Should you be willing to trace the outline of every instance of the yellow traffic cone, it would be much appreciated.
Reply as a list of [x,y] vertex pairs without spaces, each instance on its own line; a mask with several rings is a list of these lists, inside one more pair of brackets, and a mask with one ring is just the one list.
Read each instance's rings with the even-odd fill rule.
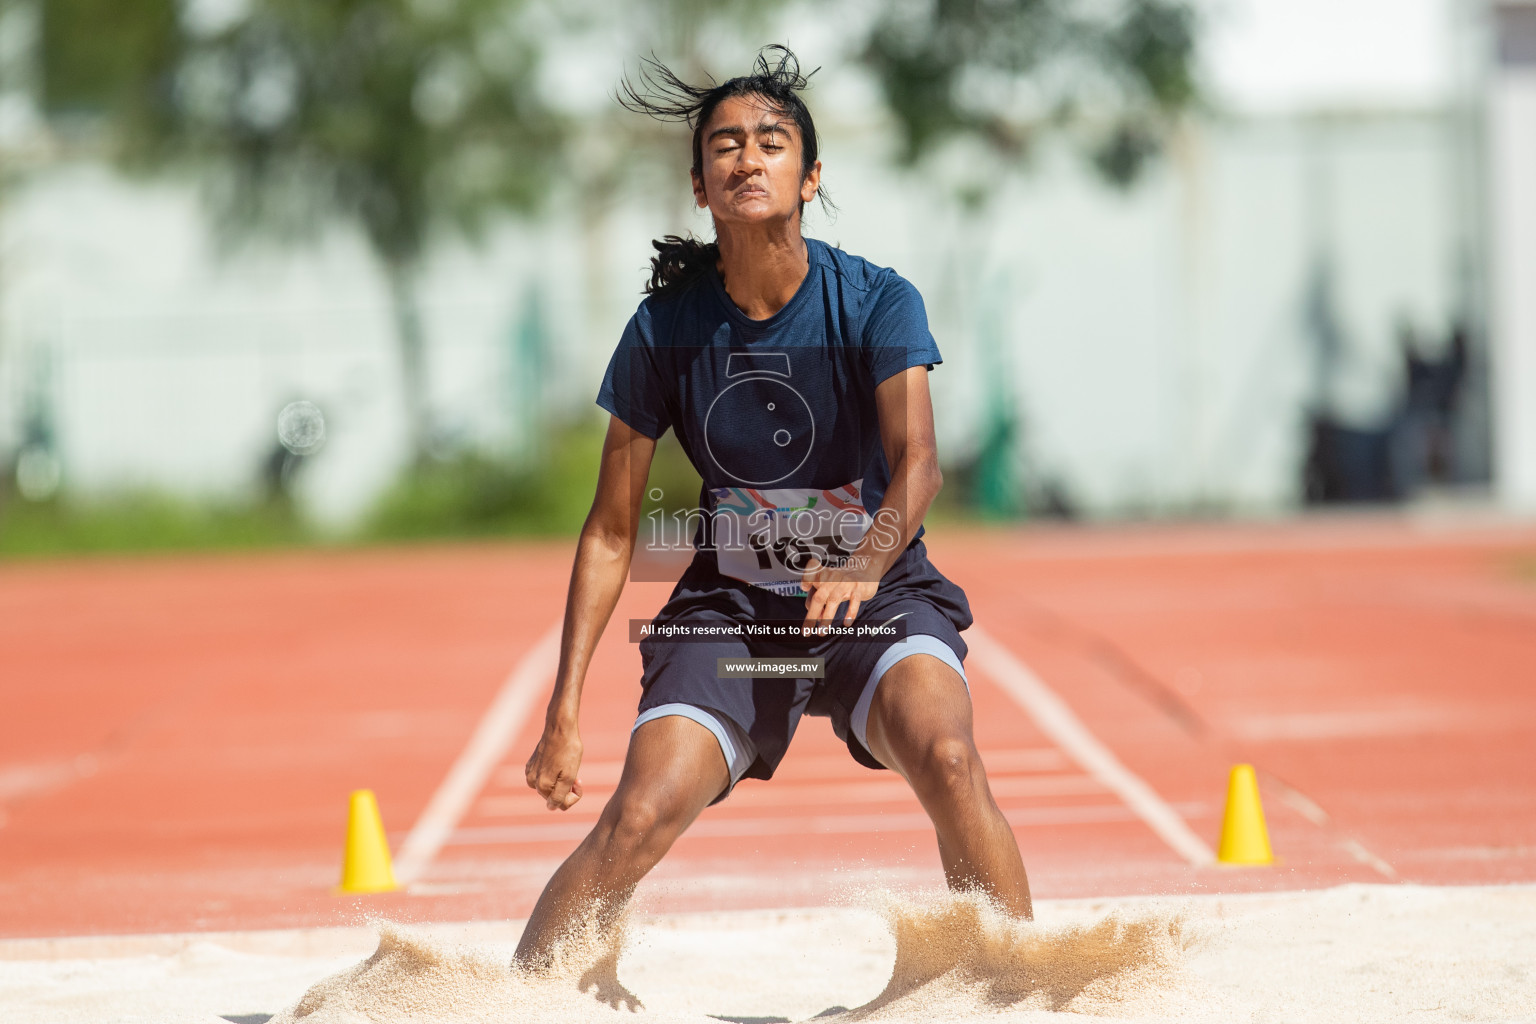
[[1254,768],[1249,764],[1238,764],[1232,768],[1217,858],[1219,863],[1233,865],[1268,865],[1274,862],[1262,808]]
[[391,891],[397,888],[382,820],[374,793],[370,790],[358,790],[351,793],[342,878],[338,893],[369,893]]

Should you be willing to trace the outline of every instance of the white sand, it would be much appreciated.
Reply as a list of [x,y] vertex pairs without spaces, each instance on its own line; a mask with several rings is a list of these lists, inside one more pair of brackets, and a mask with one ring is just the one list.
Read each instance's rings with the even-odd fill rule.
[[355,1024],[559,1021],[566,1024],[636,1021],[804,1020],[837,1008],[833,1020],[1022,1022],[1060,1019],[1049,1008],[1117,1019],[1297,1022],[1536,1020],[1536,886],[1481,887],[1349,886],[1324,891],[1168,900],[1040,901],[1035,926],[1010,926],[971,902],[935,896],[917,900],[877,895],[854,907],[648,917],[633,925],[622,955],[577,951],[555,976],[531,979],[507,968],[521,923],[386,927],[382,944],[377,929],[317,929],[281,932],[0,942],[0,1020],[10,1022],[132,1022],[220,1024],[223,1020]]

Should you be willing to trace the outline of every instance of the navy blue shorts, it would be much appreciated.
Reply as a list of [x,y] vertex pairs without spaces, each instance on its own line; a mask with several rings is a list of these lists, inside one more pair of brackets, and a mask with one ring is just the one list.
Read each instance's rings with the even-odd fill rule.
[[[921,539],[911,543],[884,576],[874,597],[861,605],[854,624],[905,619],[905,640],[862,641],[846,638],[809,637],[791,640],[749,638],[699,642],[648,636],[640,642],[643,693],[635,726],[671,714],[692,718],[715,734],[730,769],[730,784],[713,802],[723,800],[741,777],[770,779],[787,749],[802,714],[830,718],[836,736],[846,742],[853,758],[869,768],[885,768],[868,752],[865,725],[874,691],[884,673],[901,658],[921,653],[940,657],[965,679],[963,664],[968,649],[959,634],[973,622],[965,592],[931,565]],[[804,596],[784,597],[718,573],[712,551],[697,554],[652,624],[752,623],[767,620],[802,620],[806,613]],[[717,659],[723,657],[824,657],[825,678],[717,678]]]

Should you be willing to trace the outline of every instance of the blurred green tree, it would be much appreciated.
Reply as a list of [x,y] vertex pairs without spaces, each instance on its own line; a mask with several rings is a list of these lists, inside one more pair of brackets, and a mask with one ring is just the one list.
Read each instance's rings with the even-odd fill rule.
[[1195,69],[1198,24],[1195,9],[1188,0],[1124,0],[1092,4],[1074,0],[922,0],[884,4],[859,58],[874,74],[903,134],[899,158],[910,165],[958,136],[979,140],[1007,159],[1023,158],[1037,135],[1048,130],[1067,130],[1086,142],[1095,167],[1107,180],[1122,186],[1133,182],[1182,114],[1199,99]]
[[[244,4],[194,5],[165,0],[45,0],[45,92],[55,112],[88,107],[109,115],[116,156],[130,170],[158,173],[185,167],[198,171],[221,239],[231,245],[258,235],[299,242],[338,222],[359,228],[381,267],[391,299],[413,461],[423,461],[431,436],[423,322],[417,298],[423,259],[435,234],[480,238],[493,213],[535,209],[555,174],[565,125],[538,89],[541,9],[519,0],[246,0]],[[223,17],[196,10],[224,6]]]
[[[961,155],[944,166],[961,206],[962,241],[951,258],[974,290],[995,219],[988,216],[989,205],[1012,169],[1027,160],[1037,139],[1049,134],[1068,137],[1086,152],[1098,175],[1119,188],[1129,187],[1176,133],[1182,116],[1200,100],[1195,73],[1199,22],[1189,0],[897,0],[882,6],[857,57],[873,74],[900,131],[896,160],[913,168],[948,152]],[[1006,518],[1029,510],[1028,492],[1047,493],[1041,480],[1029,488],[1016,479],[1021,418],[1010,381],[998,371],[1005,366],[1006,327],[976,325],[984,407],[980,447],[956,476],[972,483],[967,500],[982,513]],[[975,308],[984,297],[973,293],[962,305]],[[1047,504],[1062,505],[1059,495]]]
[[[120,114],[142,109],[147,90],[179,56],[183,41],[176,0],[39,0],[35,7],[41,15],[37,30],[37,85],[42,108],[57,125],[75,119],[86,122],[107,114]],[[27,0],[6,0],[19,7]]]

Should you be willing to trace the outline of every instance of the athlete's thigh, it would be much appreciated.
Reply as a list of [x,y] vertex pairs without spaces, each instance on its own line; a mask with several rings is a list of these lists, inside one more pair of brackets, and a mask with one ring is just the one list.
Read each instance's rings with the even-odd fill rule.
[[954,669],[939,658],[929,654],[914,654],[898,661],[885,671],[871,699],[865,729],[869,750],[882,763],[905,774],[916,762],[940,744],[950,742],[973,744],[973,712],[966,683]]
[[633,730],[618,784],[604,814],[640,813],[655,818],[658,824],[691,822],[731,781],[726,761],[714,733],[696,721],[679,715],[669,715],[643,723]]
[[959,688],[959,701],[968,715],[969,703],[962,674],[967,648],[946,605],[924,589],[905,586],[877,595],[868,614],[861,610],[858,621],[868,627],[887,626],[896,628],[901,640],[878,634],[835,640],[827,650],[827,671],[835,731],[846,740],[853,758],[870,767],[896,767],[869,746],[869,717],[878,699],[888,720],[896,706],[912,706],[921,725],[928,701],[953,702],[947,687],[931,694],[925,687],[928,672],[914,672],[913,666],[935,662]]

